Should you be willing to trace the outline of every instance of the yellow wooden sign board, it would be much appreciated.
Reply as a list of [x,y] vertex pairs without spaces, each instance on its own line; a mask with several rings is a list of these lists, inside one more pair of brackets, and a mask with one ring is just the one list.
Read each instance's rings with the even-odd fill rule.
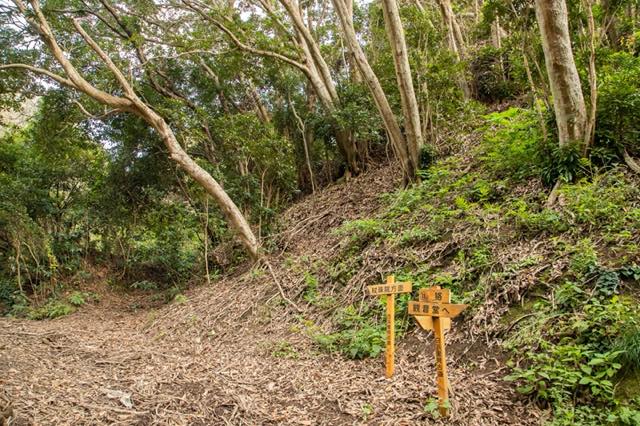
[[367,286],[368,294],[371,295],[395,294],[404,293],[408,293],[412,292],[412,283],[408,282],[400,282],[396,283],[394,282],[390,284],[388,282],[387,284],[375,285]]
[[[419,302],[431,302],[450,303],[450,289],[443,289],[437,285],[429,288],[424,288],[419,290]],[[433,330],[433,321],[431,316],[414,316],[414,318],[423,329],[428,330]],[[451,318],[441,318],[441,327],[445,330],[449,330],[451,327]]]
[[438,392],[439,402],[439,412],[444,417],[449,416],[449,408],[448,391],[449,387],[446,362],[444,333],[446,321],[449,328],[452,320],[451,319],[461,313],[467,306],[463,304],[450,304],[450,291],[447,289],[443,289],[437,286],[426,289],[421,289],[419,293],[419,301],[413,301],[409,302],[408,309],[410,314],[414,315],[423,328],[433,330],[434,334]]
[[387,333],[385,355],[385,374],[387,378],[393,377],[394,369],[395,337],[395,294],[404,293],[410,293],[412,290],[412,283],[408,282],[401,282],[395,283],[395,276],[388,276],[386,284],[367,286],[368,295],[386,295],[386,313]]
[[459,315],[469,305],[460,304],[438,303],[425,303],[410,301],[408,306],[409,314],[417,316],[427,316],[445,318],[453,318]]

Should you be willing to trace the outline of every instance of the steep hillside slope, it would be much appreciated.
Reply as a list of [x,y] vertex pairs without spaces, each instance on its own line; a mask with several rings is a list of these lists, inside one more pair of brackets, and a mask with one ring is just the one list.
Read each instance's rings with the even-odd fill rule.
[[[283,228],[269,261],[285,295],[302,311],[284,302],[275,280],[265,267],[236,271],[209,286],[193,289],[183,303],[175,303],[152,312],[116,312],[112,304],[95,305],[70,316],[51,321],[35,322],[1,319],[0,326],[1,363],[4,398],[12,403],[17,424],[94,424],[118,422],[135,424],[412,424],[435,421],[424,409],[425,403],[435,395],[434,366],[430,340],[424,332],[413,332],[399,343],[397,375],[391,380],[384,379],[381,357],[352,361],[320,350],[312,336],[323,326],[330,328],[332,312],[343,307],[344,301],[362,299],[362,288],[349,288],[324,276],[319,293],[335,296],[335,305],[319,308],[302,297],[307,286],[304,272],[297,269],[307,262],[331,261],[343,242],[332,230],[349,220],[364,218],[380,210],[382,203],[380,195],[395,187],[394,166],[387,166],[347,183],[334,186],[292,207],[285,215]],[[472,370],[459,358],[464,351],[456,346],[452,351],[451,374],[455,411],[453,424],[536,424],[537,411],[522,403],[499,378],[500,362],[478,353],[472,358],[477,367]],[[375,282],[392,269],[382,264],[363,268],[355,280]]]
[[[640,215],[637,179],[622,168],[593,173],[589,179],[562,186],[556,207],[544,208],[547,192],[538,181],[535,160],[510,162],[512,156],[528,157],[522,139],[503,135],[505,124],[489,118],[461,141],[460,152],[431,166],[421,184],[400,192],[396,165],[387,165],[302,200],[283,214],[281,230],[266,244],[270,254],[259,265],[245,265],[157,310],[129,312],[106,302],[53,321],[0,320],[0,371],[5,400],[11,401],[17,424],[96,424],[120,422],[124,424],[450,424],[469,425],[540,424],[554,417],[559,424],[602,424],[605,415],[614,423],[633,424],[636,393],[631,342],[636,337]],[[388,273],[415,283],[416,288],[439,284],[452,289],[454,300],[472,305],[456,322],[448,338],[453,417],[446,422],[434,415],[432,401],[436,396],[432,338],[405,315],[408,296],[399,298],[397,372],[391,380],[384,379],[381,351],[384,337],[383,311],[380,302],[364,295],[365,285],[381,282]]]

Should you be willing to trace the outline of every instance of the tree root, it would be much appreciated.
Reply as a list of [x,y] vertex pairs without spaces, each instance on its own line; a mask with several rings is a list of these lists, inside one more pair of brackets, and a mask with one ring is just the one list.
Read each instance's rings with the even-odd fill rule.
[[559,189],[561,184],[560,180],[557,180],[551,192],[550,193],[546,203],[546,208],[550,208],[554,206],[557,200],[558,196]]
[[271,265],[266,259],[262,259],[262,261],[267,267],[272,277],[278,288],[280,294],[284,301],[288,303],[290,305],[297,310],[298,313],[303,312],[303,310],[296,305],[293,301],[286,296],[282,287],[276,275],[275,274]]
[[629,154],[625,148],[623,151],[623,157],[625,162],[627,166],[635,172],[640,174],[640,166]]

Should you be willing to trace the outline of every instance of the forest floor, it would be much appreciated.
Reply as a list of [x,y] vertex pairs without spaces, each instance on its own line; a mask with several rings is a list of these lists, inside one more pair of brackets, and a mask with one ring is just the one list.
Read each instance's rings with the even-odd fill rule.
[[[357,361],[320,351],[305,329],[323,317],[300,301],[302,276],[286,266],[289,258],[328,256],[335,248],[339,238],[330,232],[344,221],[367,216],[378,207],[379,194],[391,191],[396,183],[388,166],[310,197],[291,207],[284,215],[284,228],[277,251],[269,260],[283,292],[299,306],[284,303],[278,285],[266,268],[243,266],[208,285],[200,285],[186,293],[186,300],[159,307],[145,307],[145,297],[104,289],[99,303],[87,305],[75,313],[55,320],[37,321],[0,318],[0,398],[12,403],[14,425],[93,424],[257,425],[266,424],[316,425],[368,424],[385,425],[442,424],[471,425],[533,425],[543,423],[548,414],[523,400],[503,378],[506,373],[505,356],[488,338],[469,340],[465,322],[456,323],[447,341],[453,412],[447,421],[437,418],[424,407],[436,397],[433,341],[430,334],[415,328],[398,341],[396,373],[392,379],[384,378],[383,356]],[[359,287],[357,297],[365,293]]]

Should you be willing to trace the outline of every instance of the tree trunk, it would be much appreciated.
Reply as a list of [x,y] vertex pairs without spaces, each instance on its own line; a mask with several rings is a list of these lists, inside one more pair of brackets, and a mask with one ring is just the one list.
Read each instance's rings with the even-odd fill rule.
[[423,136],[420,122],[419,109],[415,93],[411,72],[404,33],[398,7],[395,0],[383,0],[382,3],[388,38],[390,43],[394,61],[395,71],[401,99],[403,113],[405,120],[405,126],[407,147],[408,153],[414,168],[417,170],[419,159],[419,153],[423,143]]
[[209,202],[209,198],[207,194],[205,197],[205,216],[204,231],[203,235],[204,239],[204,258],[206,279],[207,285],[210,285],[210,275],[208,259],[208,247],[209,237],[208,233],[209,223],[209,208],[208,210]]
[[339,19],[343,34],[348,47],[353,55],[364,80],[370,91],[387,131],[396,155],[401,160],[405,180],[405,184],[416,179],[417,163],[410,156],[406,141],[402,133],[386,96],[378,79],[370,65],[360,45],[349,15],[348,9],[344,0],[333,0],[334,7]]
[[169,152],[170,156],[187,174],[201,185],[214,199],[232,228],[236,231],[244,247],[253,259],[258,259],[259,244],[249,224],[242,213],[217,181],[205,170],[196,163],[184,150],[177,141],[173,132],[164,119],[137,98],[134,102],[137,107],[135,112],[156,130],[159,134]]
[[501,80],[504,81],[505,79],[505,71],[503,58],[502,51],[502,29],[500,24],[500,20],[499,16],[496,16],[495,20],[492,26],[492,36],[494,47],[498,50],[499,58],[499,63]]
[[[464,43],[460,28],[457,23],[451,4],[450,0],[438,0],[438,4],[440,9],[447,36],[448,44],[451,51],[459,62],[465,59]],[[468,83],[464,77],[460,77],[458,83],[458,85],[462,91],[465,99],[471,99],[471,90]]]
[[594,140],[595,134],[598,90],[597,92],[596,54],[596,38],[595,23],[592,8],[592,0],[585,0],[584,4],[587,13],[587,17],[589,38],[589,49],[590,53],[589,60],[589,68],[590,104],[589,115],[586,124],[584,136],[584,147],[583,154],[586,156]]
[[302,119],[295,109],[295,105],[289,100],[292,112],[297,122],[299,130],[301,134],[306,167],[309,174],[309,178],[311,187],[311,192],[315,193],[316,189],[315,180],[312,166],[310,157],[308,136],[307,127]]
[[[357,83],[362,83],[362,77],[360,73],[353,53],[347,48],[346,60],[348,64],[350,75],[352,82]],[[353,25],[353,0],[345,0],[347,11],[349,18],[350,24]]]
[[568,18],[565,0],[535,0],[536,15],[540,30],[547,71],[552,94],[559,138],[560,146],[564,146],[573,141],[583,144],[586,121],[586,109],[580,81],[573,55],[568,25]]
[[321,53],[318,45],[313,37],[309,28],[305,25],[297,3],[294,3],[295,0],[280,0],[281,4],[285,7],[297,31],[305,42],[309,50],[310,58],[314,62],[317,69],[331,96],[334,101],[338,99],[336,88],[331,76],[329,68]]
[[[322,103],[329,112],[334,112],[339,101],[336,87],[327,64],[323,57],[318,44],[312,34],[310,28],[305,25],[298,3],[294,0],[279,0],[285,8],[294,25],[300,47],[302,48],[309,72],[311,82]],[[356,175],[360,173],[359,161],[357,148],[349,131],[340,127],[337,123],[333,123],[336,130],[335,136],[340,151],[346,163],[349,172]]]

